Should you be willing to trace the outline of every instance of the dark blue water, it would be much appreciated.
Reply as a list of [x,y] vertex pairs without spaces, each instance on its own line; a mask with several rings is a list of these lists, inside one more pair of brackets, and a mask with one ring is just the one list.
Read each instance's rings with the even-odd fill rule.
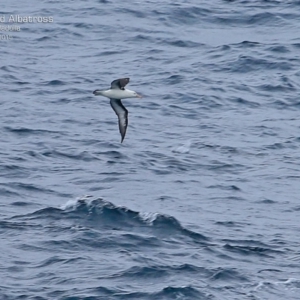
[[[0,159],[0,258],[0,299],[61,300],[130,299],[300,299],[300,222],[300,1],[132,1],[126,2],[102,0],[70,1],[28,1],[15,3],[5,0],[0,15],[6,22],[0,24],[20,26],[20,31],[1,31],[0,96],[1,118]],[[144,99],[130,99],[122,101],[129,111],[129,124],[125,140],[121,145],[116,116],[105,98],[93,96],[92,90],[109,88],[111,80],[127,76],[131,78],[129,88],[144,95]],[[53,22],[7,23],[10,15],[53,17]],[[9,41],[2,35],[10,35]]]

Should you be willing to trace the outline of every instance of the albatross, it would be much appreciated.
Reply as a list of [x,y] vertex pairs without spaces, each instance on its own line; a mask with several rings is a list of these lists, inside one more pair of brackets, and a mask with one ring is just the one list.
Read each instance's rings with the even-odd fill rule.
[[96,90],[92,93],[96,96],[100,95],[106,97],[110,99],[110,104],[112,108],[115,112],[118,117],[119,126],[119,130],[121,135],[121,144],[125,137],[126,131],[128,124],[128,110],[124,106],[121,101],[121,99],[130,98],[141,98],[143,97],[134,91],[124,88],[129,82],[130,78],[120,78],[122,79],[117,79],[111,82],[111,88],[107,90]]

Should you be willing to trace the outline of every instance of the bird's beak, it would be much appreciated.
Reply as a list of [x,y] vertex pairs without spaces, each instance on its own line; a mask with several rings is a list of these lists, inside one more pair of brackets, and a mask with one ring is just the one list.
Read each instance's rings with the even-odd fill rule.
[[143,96],[139,94],[138,93],[136,97],[139,98],[143,98]]

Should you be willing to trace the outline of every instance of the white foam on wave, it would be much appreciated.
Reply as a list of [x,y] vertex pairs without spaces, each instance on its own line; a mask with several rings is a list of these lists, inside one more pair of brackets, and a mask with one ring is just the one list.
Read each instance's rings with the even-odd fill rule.
[[61,205],[61,209],[66,210],[71,210],[76,208],[80,202],[84,202],[83,201],[88,204],[93,200],[93,196],[89,195],[85,195],[77,198],[68,200],[65,204]]
[[291,289],[289,290],[295,289],[299,290],[300,279],[294,278],[288,278],[288,279],[281,281],[262,281],[257,284],[254,289],[256,291],[264,289],[267,289],[273,286],[282,286],[287,289]]
[[142,220],[151,225],[153,224],[153,223],[156,219],[159,214],[158,213],[144,212],[139,212],[139,216]]
[[172,150],[172,152],[177,153],[186,154],[184,153],[189,153],[192,143],[192,140],[189,140],[184,143],[183,143],[179,146],[178,147],[174,147]]

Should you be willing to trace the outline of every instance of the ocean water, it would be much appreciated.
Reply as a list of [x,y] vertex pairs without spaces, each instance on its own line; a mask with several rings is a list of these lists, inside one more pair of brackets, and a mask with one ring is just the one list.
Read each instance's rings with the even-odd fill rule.
[[[0,300],[19,300],[173,299],[300,299],[300,38],[300,2],[263,0],[235,1],[159,1],[155,0],[135,1],[86,0],[82,1],[30,0],[19,2],[5,0],[0,10],[0,26],[14,26],[1,28],[0,98],[1,116],[0,158]],[[129,88],[143,94],[143,99],[125,99],[123,103],[129,111],[129,124],[125,140],[121,145],[116,116],[105,97],[93,97],[92,90],[109,88],[111,80],[130,76]],[[23,23],[8,21],[11,15],[25,18]],[[51,17],[54,22],[39,22],[38,17]],[[37,18],[33,23],[26,20],[28,16]]]

